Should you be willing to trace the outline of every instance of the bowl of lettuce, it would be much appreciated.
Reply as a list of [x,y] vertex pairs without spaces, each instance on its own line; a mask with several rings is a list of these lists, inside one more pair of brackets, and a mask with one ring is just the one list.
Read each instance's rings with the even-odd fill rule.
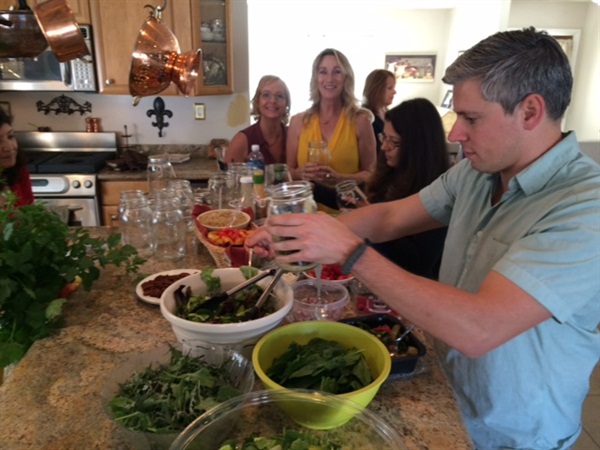
[[[270,280],[271,276],[265,278],[219,305],[217,309],[203,310],[203,301],[209,297],[231,289],[258,273],[257,269],[243,266],[239,268],[204,269],[199,273],[181,279],[169,286],[163,293],[160,300],[161,313],[170,324],[179,342],[197,350],[206,349],[216,345],[224,346],[235,350],[250,358],[254,344],[266,333],[279,325],[290,311],[293,304],[293,292],[291,286],[283,280],[279,280],[255,319],[249,319],[249,314],[256,301]],[[181,293],[185,294],[185,299],[181,300]]]
[[[182,432],[172,444],[171,450],[244,450],[249,449],[276,450],[308,449],[315,450],[343,449],[348,450],[407,450],[402,439],[395,430],[379,416],[365,408],[347,399],[327,393],[296,389],[298,390],[261,390],[242,395],[221,404],[199,417]],[[353,419],[334,429],[320,430],[305,427],[293,421],[284,411],[285,405],[293,405],[298,409],[313,409],[317,404],[320,408],[335,411],[343,411]]]
[[252,391],[255,377],[251,362],[236,351],[215,347],[209,352],[198,354],[193,350],[167,344],[150,351],[127,355],[126,360],[109,372],[102,394],[104,410],[117,427],[116,436],[135,449],[167,450],[178,434],[198,417],[224,402]]

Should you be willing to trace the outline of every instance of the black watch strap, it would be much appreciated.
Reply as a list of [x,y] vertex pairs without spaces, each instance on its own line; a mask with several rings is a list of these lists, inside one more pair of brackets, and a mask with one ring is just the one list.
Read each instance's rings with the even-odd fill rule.
[[352,268],[355,264],[362,256],[368,247],[371,243],[369,239],[365,239],[362,243],[355,248],[344,263],[341,268],[342,273],[346,275],[350,274]]

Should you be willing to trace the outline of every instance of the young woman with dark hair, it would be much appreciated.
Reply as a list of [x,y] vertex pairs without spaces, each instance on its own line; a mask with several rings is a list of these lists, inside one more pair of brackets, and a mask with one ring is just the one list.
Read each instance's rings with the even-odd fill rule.
[[34,199],[32,190],[30,177],[22,153],[18,151],[18,144],[16,140],[12,126],[12,118],[4,110],[0,108],[0,206],[6,201],[4,193],[11,190],[17,197],[16,206],[20,206],[33,203]]
[[[428,99],[416,98],[403,102],[385,113],[384,130],[378,137],[381,144],[381,149],[375,173],[367,182],[366,187],[367,196],[371,204],[401,199],[416,193],[436,179],[450,167],[444,131],[440,116],[435,107]],[[400,266],[413,273],[433,279],[437,279],[446,232],[446,227],[373,245],[380,253]]]

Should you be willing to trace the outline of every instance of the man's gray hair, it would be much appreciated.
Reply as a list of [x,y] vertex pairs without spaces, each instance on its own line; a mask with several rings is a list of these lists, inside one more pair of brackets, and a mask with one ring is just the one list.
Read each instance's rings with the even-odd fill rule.
[[567,57],[558,42],[544,31],[538,31],[532,27],[520,30],[499,32],[481,41],[461,55],[447,68],[443,79],[444,83],[455,85],[471,79],[481,79],[481,93],[486,100],[499,103],[507,114],[513,113],[518,104],[529,95],[535,93],[541,95],[545,100],[548,117],[554,120],[562,118],[570,102],[573,82],[571,68]]

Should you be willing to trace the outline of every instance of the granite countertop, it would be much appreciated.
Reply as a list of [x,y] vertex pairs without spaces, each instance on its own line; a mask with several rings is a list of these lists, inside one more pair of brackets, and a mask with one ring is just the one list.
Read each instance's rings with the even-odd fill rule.
[[[132,275],[111,267],[104,269],[90,293],[79,289],[65,308],[66,325],[55,336],[37,341],[0,386],[0,447],[8,450],[40,449],[51,450],[112,449],[127,450],[132,448],[103,411],[102,392],[107,375],[115,367],[127,359],[127,353],[151,350],[166,342],[176,343],[170,324],[162,317],[158,306],[145,303],[135,298],[134,287],[141,278],[160,271],[178,268],[201,268],[214,263],[207,251],[191,235],[185,259],[175,262],[148,261],[140,268],[140,274]],[[427,354],[422,359],[414,375],[406,377],[389,377],[368,407],[399,432],[409,450],[470,449],[470,443],[448,383],[439,368],[432,347],[427,345]],[[93,234],[104,235],[111,229],[98,227],[93,230]],[[427,339],[419,330],[416,335],[427,344]]]
[[[193,152],[191,156],[190,160],[182,163],[176,163],[172,164],[175,174],[178,179],[186,179],[192,181],[206,181],[214,172],[218,171],[217,163],[215,159],[209,159],[204,155]],[[98,174],[98,181],[142,181],[147,179],[147,174],[145,170],[127,170],[117,171],[105,166]]]

